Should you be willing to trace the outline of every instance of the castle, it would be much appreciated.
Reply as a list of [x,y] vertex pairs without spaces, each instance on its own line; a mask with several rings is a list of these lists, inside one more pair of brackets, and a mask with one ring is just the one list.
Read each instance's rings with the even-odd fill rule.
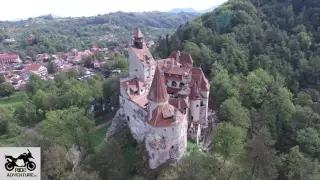
[[133,136],[138,142],[144,143],[149,157],[149,166],[153,169],[166,162],[179,160],[183,155],[187,147],[187,139],[192,138],[198,142],[201,135],[202,129],[208,127],[208,102],[210,85],[200,67],[193,67],[193,61],[191,56],[187,53],[176,51],[171,53],[168,58],[155,60],[152,56],[144,42],[144,36],[137,27],[132,44],[129,48],[129,56],[128,60],[129,66],[129,76],[120,79],[120,108],[118,113],[125,118]]

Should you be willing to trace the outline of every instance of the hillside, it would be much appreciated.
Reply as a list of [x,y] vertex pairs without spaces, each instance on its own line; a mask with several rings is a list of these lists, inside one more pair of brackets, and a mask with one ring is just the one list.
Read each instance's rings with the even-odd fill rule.
[[[217,176],[221,179],[292,179],[296,180],[309,179],[320,179],[320,167],[318,163],[320,159],[319,149],[320,135],[319,83],[320,47],[320,4],[315,0],[239,0],[230,0],[213,11],[205,14],[177,29],[173,36],[162,41],[154,54],[161,57],[167,57],[172,50],[183,50],[191,53],[195,63],[203,68],[207,76],[211,78],[211,103],[218,108],[219,118],[223,123],[218,126],[214,140],[214,154],[221,157],[222,165],[218,165],[219,170],[215,171],[205,165],[192,170],[206,172],[202,179],[210,179]],[[242,132],[245,138],[237,138]],[[182,178],[189,168],[181,173]],[[199,159],[195,158],[192,162],[196,163]]]
[[[57,18],[50,15],[43,16],[26,20],[11,22],[10,21],[0,22],[0,49],[0,53],[9,52],[22,51],[22,53],[28,51],[33,51],[36,53],[42,53],[47,52],[51,53],[68,51],[70,48],[75,47],[79,49],[86,49],[91,47],[95,43],[104,46],[111,43],[125,41],[129,40],[133,30],[137,27],[139,27],[144,30],[147,39],[157,39],[159,35],[169,34],[180,25],[190,20],[194,19],[196,15],[192,13],[177,13],[177,14],[162,12],[124,13],[126,12],[117,12],[90,17],[66,18]],[[13,38],[16,42],[7,42],[3,39],[8,39]]]

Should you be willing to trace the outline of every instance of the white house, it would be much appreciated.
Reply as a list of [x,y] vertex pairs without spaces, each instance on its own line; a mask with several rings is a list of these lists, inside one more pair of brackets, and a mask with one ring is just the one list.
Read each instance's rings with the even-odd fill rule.
[[27,66],[26,66],[21,73],[21,77],[22,75],[23,79],[28,80],[31,74],[34,74],[39,76],[42,77],[48,74],[47,69],[46,67],[39,64],[32,64]]

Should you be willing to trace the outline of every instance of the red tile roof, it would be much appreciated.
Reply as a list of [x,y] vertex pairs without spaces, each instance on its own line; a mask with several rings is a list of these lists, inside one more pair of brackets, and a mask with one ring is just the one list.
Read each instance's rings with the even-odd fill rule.
[[150,89],[148,96],[148,98],[150,101],[157,102],[164,101],[168,100],[169,96],[168,95],[167,90],[164,79],[164,76],[161,74],[160,69],[157,65],[155,72],[155,73]]
[[154,109],[152,113],[152,117],[150,121],[147,122],[152,126],[159,127],[163,127],[176,125],[183,121],[184,116],[183,115],[180,111],[175,109],[174,106],[173,106],[169,104],[162,104],[164,105],[159,105]]
[[15,54],[0,54],[0,63],[9,63],[14,62],[19,59],[19,56]]
[[171,94],[174,94],[180,91],[181,91],[182,88],[176,87],[178,88],[170,87],[168,85],[167,90],[167,92]]
[[186,113],[185,110],[185,109],[189,107],[189,104],[185,99],[181,98],[172,98],[169,100],[169,104],[173,105],[175,107],[181,111],[181,112]]
[[190,69],[191,68],[181,67],[173,67],[169,69],[166,73],[170,74],[179,75],[185,75],[185,73],[188,73],[189,75]]
[[[185,52],[180,52],[179,63],[184,64],[182,65],[187,65],[187,67],[192,67],[193,61],[193,60],[190,54]],[[173,51],[170,55],[169,58],[174,58],[176,60],[177,55],[177,51]]]
[[25,70],[31,71],[35,71],[40,70],[38,69],[42,66],[39,64],[32,64],[27,66],[26,65]]
[[200,94],[198,88],[196,84],[194,84],[191,89],[190,96],[189,96],[191,100],[197,100],[201,99],[200,96]]
[[168,80],[173,81],[182,82],[182,76],[177,76],[173,75],[175,76],[170,76],[167,74],[165,74],[165,79]]
[[138,28],[137,28],[134,35],[135,38],[143,38],[143,35],[140,29]]
[[142,49],[138,49],[138,48],[132,46],[131,48],[136,55],[141,61],[145,61],[147,62],[148,60],[153,61],[154,61],[154,60],[149,50],[145,44],[144,44]]
[[210,87],[210,85],[208,81],[203,73],[201,68],[197,67],[194,67],[191,69],[192,75],[191,83],[190,84],[200,83],[199,86],[200,86],[200,90],[203,91],[209,91]]

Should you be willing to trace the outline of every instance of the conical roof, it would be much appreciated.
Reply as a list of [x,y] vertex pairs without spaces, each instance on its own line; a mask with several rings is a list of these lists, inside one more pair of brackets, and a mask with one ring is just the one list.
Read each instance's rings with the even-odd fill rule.
[[156,68],[154,76],[150,89],[148,96],[148,100],[155,102],[167,101],[169,98],[167,91],[167,88],[165,84],[164,76],[161,74],[159,66],[156,66]]
[[134,36],[136,38],[143,38],[143,35],[140,29],[138,28],[137,28],[135,33]]

